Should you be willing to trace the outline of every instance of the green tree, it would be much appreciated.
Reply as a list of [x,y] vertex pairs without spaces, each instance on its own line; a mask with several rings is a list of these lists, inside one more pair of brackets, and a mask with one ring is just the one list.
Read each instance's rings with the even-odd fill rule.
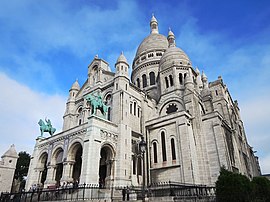
[[221,168],[220,174],[216,183],[216,193],[217,201],[220,202],[249,202],[251,199],[251,183],[249,179],[245,176],[240,174],[231,172],[225,169],[226,168]]
[[16,179],[20,182],[21,185],[20,188],[23,188],[25,183],[25,178],[27,175],[29,167],[30,161],[30,156],[27,152],[23,151],[20,151],[18,155],[19,157],[17,161],[14,177]]
[[252,180],[251,185],[252,183],[252,189],[253,201],[256,202],[269,202],[270,200],[270,181],[264,177],[254,177]]

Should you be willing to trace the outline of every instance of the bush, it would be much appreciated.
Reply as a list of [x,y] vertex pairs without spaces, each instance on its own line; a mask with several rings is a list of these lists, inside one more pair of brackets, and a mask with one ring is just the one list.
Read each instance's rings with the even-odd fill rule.
[[247,202],[251,201],[252,195],[251,196],[252,190],[252,188],[250,180],[245,176],[237,173],[233,173],[223,168],[221,168],[220,174],[216,183],[216,193],[217,201],[220,202]]

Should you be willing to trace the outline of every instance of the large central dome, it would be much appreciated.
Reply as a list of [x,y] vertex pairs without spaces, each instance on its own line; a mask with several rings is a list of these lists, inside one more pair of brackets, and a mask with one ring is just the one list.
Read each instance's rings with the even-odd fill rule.
[[152,50],[157,50],[155,49],[162,50],[160,49],[165,50],[168,48],[168,43],[167,39],[164,35],[156,33],[152,33],[147,37],[145,38],[139,46],[137,50],[135,58],[141,54],[142,52]]
[[158,27],[158,23],[155,17],[153,15],[150,24],[151,31],[149,35],[142,41],[137,50],[136,55],[134,59],[132,67],[133,69],[134,70],[143,66],[146,64],[158,64],[161,57],[165,51],[168,47],[168,43],[167,39],[164,35],[160,34],[159,35]]

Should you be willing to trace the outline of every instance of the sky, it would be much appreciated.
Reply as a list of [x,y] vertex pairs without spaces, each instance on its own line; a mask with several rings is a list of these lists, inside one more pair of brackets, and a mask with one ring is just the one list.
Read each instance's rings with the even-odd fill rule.
[[31,154],[35,144],[36,137],[40,134],[38,120],[48,118],[52,121],[53,126],[60,132],[62,128],[64,111],[69,89],[77,78],[81,87],[87,78],[87,67],[96,55],[108,62],[113,72],[115,63],[122,50],[131,67],[137,48],[142,41],[150,32],[149,23],[153,13],[158,20],[160,33],[167,36],[169,28],[174,32],[177,46],[184,50],[191,60],[193,67],[197,67],[207,75],[209,81],[215,81],[220,74],[228,87],[233,99],[238,101],[248,141],[259,157],[262,173],[270,173],[270,81],[270,2],[266,0],[240,0],[236,1],[208,0],[174,0],[170,1],[116,0],[56,0],[52,1],[40,0],[0,0],[0,85],[2,89],[0,93],[0,156],[9,148],[11,144],[15,144],[17,151],[26,151]]

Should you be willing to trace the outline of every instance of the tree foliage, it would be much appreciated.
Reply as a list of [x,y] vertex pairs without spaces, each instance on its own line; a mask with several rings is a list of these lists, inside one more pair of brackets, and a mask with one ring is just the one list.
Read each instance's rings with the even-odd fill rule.
[[216,183],[216,194],[217,202],[266,202],[270,201],[270,181],[267,179],[263,177],[254,177],[252,181],[251,181],[244,175],[238,173],[234,173],[229,171],[224,168],[221,168],[220,174]]
[[22,151],[18,153],[19,157],[17,161],[16,167],[15,174],[14,178],[20,180],[18,181],[23,181],[24,177],[26,177],[28,172],[30,161],[30,156],[27,152],[23,151]]
[[266,202],[270,201],[270,181],[264,177],[254,177],[251,183],[252,185],[252,193],[254,201],[259,202]]

